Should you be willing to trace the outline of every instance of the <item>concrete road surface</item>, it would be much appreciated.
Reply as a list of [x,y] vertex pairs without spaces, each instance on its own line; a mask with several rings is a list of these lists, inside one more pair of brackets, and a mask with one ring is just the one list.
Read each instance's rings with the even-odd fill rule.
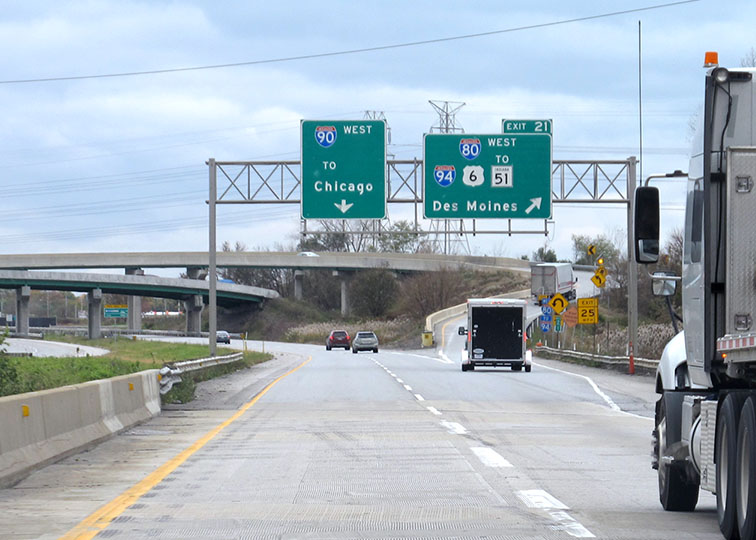
[[14,338],[7,338],[1,347],[5,352],[14,353],[25,353],[37,357],[71,357],[100,356],[110,352],[106,349],[95,347],[51,341],[45,341],[36,339]]
[[277,354],[272,362],[205,384],[198,404],[166,410],[161,416],[85,452],[38,471],[13,488],[0,491],[0,536],[11,539],[67,537],[188,539],[271,538],[451,538],[536,539],[604,538],[619,539],[719,539],[714,498],[703,495],[696,513],[664,513],[658,502],[655,472],[650,467],[653,392],[650,379],[595,371],[538,359],[531,373],[496,369],[462,373],[459,362],[461,343],[449,324],[443,350],[389,351],[355,354],[308,345],[265,344]]

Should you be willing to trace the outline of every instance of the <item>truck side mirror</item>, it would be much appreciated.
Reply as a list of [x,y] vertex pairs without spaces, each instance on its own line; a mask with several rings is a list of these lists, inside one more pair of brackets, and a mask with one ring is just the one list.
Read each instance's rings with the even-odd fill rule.
[[671,296],[675,294],[676,288],[676,280],[672,279],[664,279],[667,277],[675,277],[663,272],[654,272],[652,275],[652,291],[655,296]]
[[467,335],[467,331],[465,327],[464,326],[460,326],[459,328],[458,326],[458,335]]
[[637,263],[649,264],[658,262],[659,256],[659,192],[657,187],[637,187],[635,192],[634,213],[635,258]]

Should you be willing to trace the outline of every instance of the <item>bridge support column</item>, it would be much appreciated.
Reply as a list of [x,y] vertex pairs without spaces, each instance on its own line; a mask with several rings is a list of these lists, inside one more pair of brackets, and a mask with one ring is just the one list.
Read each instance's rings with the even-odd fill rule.
[[101,328],[102,306],[102,289],[94,289],[88,292],[88,327],[89,339],[98,339],[102,336]]
[[201,336],[201,315],[204,306],[202,296],[196,295],[185,301],[186,319],[186,334],[190,336]]
[[351,280],[352,274],[351,272],[341,271],[337,271],[333,271],[333,275],[341,278],[340,282],[341,292],[341,315],[346,316],[350,314],[350,307],[348,294],[349,284]]
[[208,274],[208,269],[203,267],[187,267],[186,272],[188,279],[194,279],[205,280]]
[[22,336],[28,336],[29,332],[30,298],[31,296],[31,290],[29,286],[24,285],[16,289],[16,334]]
[[[127,296],[128,313],[127,318],[128,330],[131,332],[137,332],[141,331],[141,296]],[[125,269],[126,275],[144,275],[144,269],[138,268],[130,267]]]
[[294,275],[294,294],[295,300],[301,301],[303,298],[303,287],[304,271],[300,270],[295,270]]

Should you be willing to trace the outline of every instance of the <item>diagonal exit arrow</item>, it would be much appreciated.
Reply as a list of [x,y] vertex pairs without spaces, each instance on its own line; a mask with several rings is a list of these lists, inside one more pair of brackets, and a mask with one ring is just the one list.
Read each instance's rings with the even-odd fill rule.
[[525,213],[528,214],[535,208],[540,209],[541,205],[542,198],[540,197],[536,197],[538,198],[534,198],[530,199],[531,203],[529,207],[525,210]]
[[334,203],[334,204],[342,213],[346,213],[353,205],[353,203],[347,203],[343,198],[341,202],[342,203]]

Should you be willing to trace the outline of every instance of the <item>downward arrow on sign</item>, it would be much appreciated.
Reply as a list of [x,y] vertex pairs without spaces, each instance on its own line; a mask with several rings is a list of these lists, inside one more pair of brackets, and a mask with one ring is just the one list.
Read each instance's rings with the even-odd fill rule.
[[343,213],[346,213],[353,205],[353,203],[348,203],[348,205],[344,199],[343,198],[340,204],[336,203],[333,204]]

